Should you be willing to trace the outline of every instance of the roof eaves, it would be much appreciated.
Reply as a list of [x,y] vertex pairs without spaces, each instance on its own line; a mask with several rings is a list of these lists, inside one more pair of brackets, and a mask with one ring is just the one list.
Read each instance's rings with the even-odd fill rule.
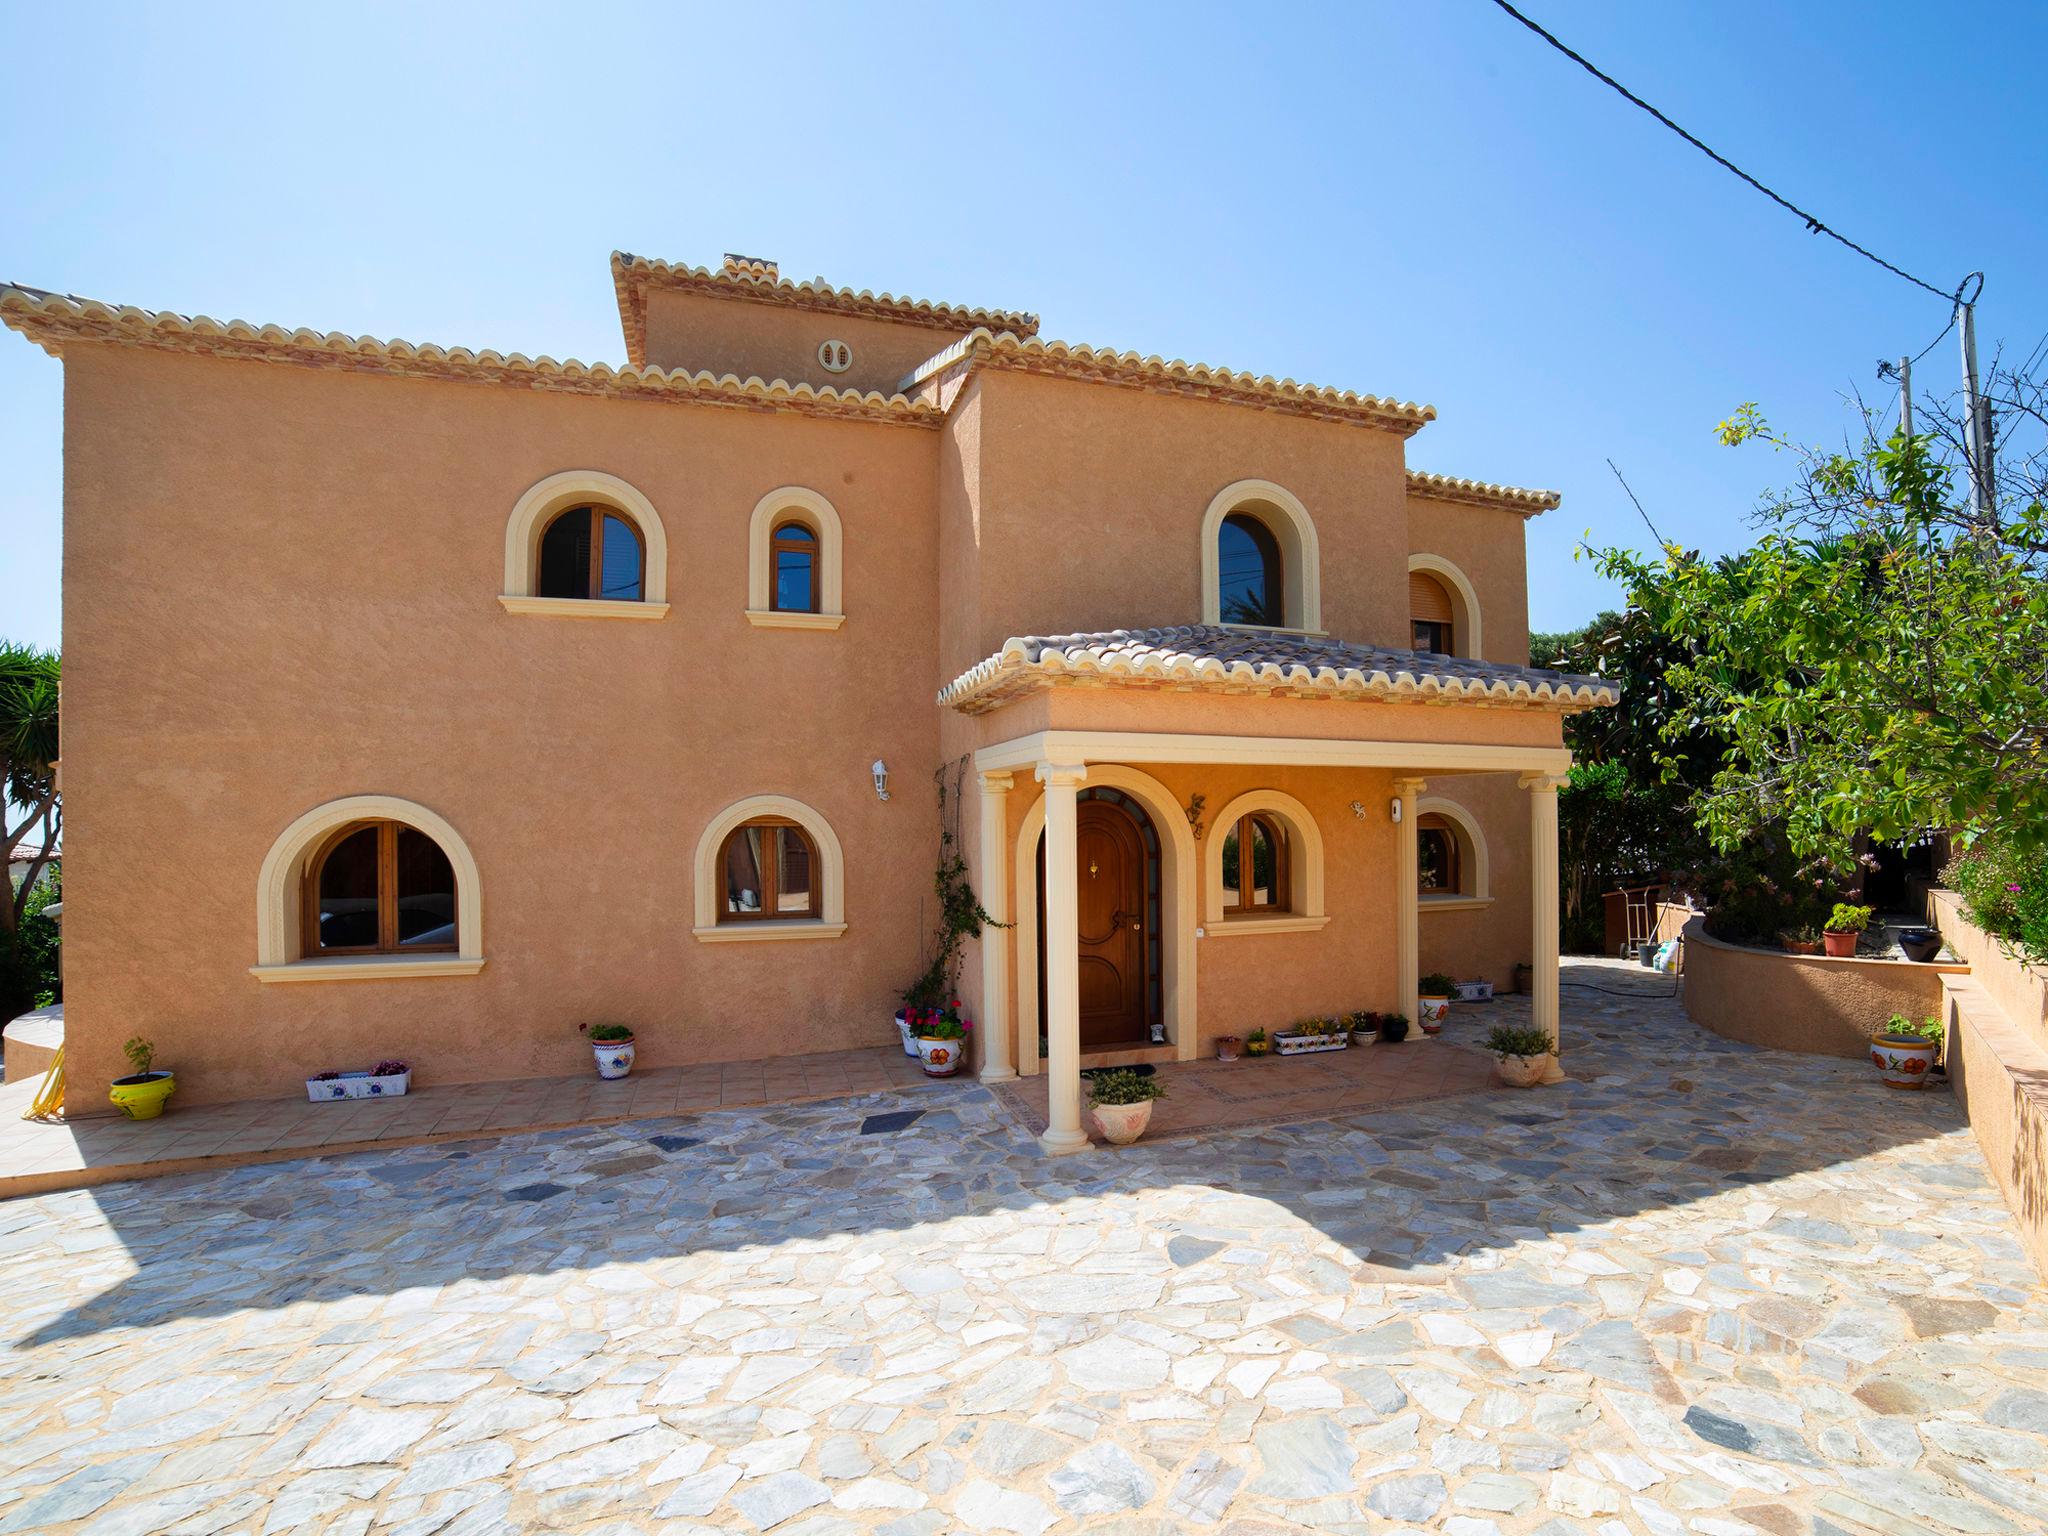
[[1530,489],[1412,470],[1406,473],[1407,491],[1416,496],[1507,510],[1528,518],[1561,505],[1561,493],[1550,490]]

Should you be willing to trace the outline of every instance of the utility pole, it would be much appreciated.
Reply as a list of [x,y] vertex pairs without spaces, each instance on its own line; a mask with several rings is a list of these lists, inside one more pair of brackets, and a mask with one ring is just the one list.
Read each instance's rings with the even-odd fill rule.
[[1989,404],[1980,394],[1974,325],[1974,303],[1958,300],[1962,356],[1967,412],[1965,443],[1971,480],[1973,513],[1983,531],[1987,532],[1995,525],[1991,414]]
[[1904,436],[1910,438],[1913,432],[1913,412],[1911,394],[1911,357],[1901,357],[1898,372],[1900,383],[1900,430]]

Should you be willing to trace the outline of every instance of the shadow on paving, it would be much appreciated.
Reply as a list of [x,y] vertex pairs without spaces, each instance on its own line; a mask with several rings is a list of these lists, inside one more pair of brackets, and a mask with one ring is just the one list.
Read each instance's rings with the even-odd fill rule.
[[[1566,963],[1566,1085],[1517,1094],[1499,1092],[1044,1160],[1030,1134],[984,1089],[908,1091],[270,1164],[34,1197],[0,1208],[0,1252],[60,1243],[69,1201],[90,1200],[111,1226],[137,1271],[79,1307],[37,1314],[31,1297],[16,1298],[17,1345],[32,1346],[113,1330],[454,1284],[893,1229],[1082,1198],[1177,1186],[1214,1189],[1214,1225],[1181,1223],[1168,1248],[1174,1265],[1194,1264],[1289,1214],[1336,1240],[1365,1272],[1349,1278],[1430,1283],[1448,1258],[1665,1209],[1940,1136],[1963,1123],[1949,1092],[1888,1093],[1862,1063],[1758,1051],[1696,1029],[1669,998],[1669,979]],[[1570,1300],[1519,1267],[1459,1272],[1452,1285],[1477,1306],[1538,1306]],[[1846,1251],[1867,1239],[1830,1220],[1782,1218],[1770,1231]],[[1526,1016],[1526,1001],[1509,998],[1455,1020],[1451,1035]],[[1975,1165],[1922,1171],[1983,1196],[1991,1184]],[[1703,1254],[1700,1261],[1739,1279],[1740,1267]]]

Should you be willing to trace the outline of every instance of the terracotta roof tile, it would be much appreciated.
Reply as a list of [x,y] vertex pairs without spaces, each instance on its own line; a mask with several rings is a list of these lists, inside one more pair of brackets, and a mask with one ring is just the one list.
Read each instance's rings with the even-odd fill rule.
[[938,704],[970,714],[985,713],[1019,694],[1055,684],[1088,683],[1379,701],[1446,700],[1486,705],[1536,707],[1571,713],[1619,702],[1619,691],[1610,680],[1528,667],[1222,626],[1180,626],[1008,639],[997,653],[966,671],[939,692]]
[[1556,507],[1562,502],[1560,493],[1547,490],[1534,490],[1419,471],[1410,469],[1406,476],[1407,489],[1411,495],[1506,509],[1528,517]]

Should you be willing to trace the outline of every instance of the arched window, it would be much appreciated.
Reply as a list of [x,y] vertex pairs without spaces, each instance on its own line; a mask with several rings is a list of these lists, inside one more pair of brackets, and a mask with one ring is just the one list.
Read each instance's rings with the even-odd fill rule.
[[1224,518],[1218,537],[1219,606],[1222,623],[1281,628],[1285,621],[1283,564],[1278,542],[1270,528],[1254,515],[1236,511]]
[[1455,610],[1449,594],[1441,581],[1433,575],[1412,569],[1409,575],[1409,600],[1413,638],[1411,643],[1416,651],[1446,655],[1456,655]]
[[1265,813],[1242,816],[1226,830],[1221,853],[1225,914],[1256,913],[1283,913],[1289,911],[1291,887],[1288,844],[1285,829],[1278,819]]
[[818,612],[818,539],[814,530],[801,521],[789,520],[776,525],[771,542],[773,570],[772,609],[779,612],[814,613]]
[[793,820],[766,816],[743,823],[728,833],[719,856],[720,901],[716,922],[816,919],[821,914],[819,857],[806,831]]
[[641,534],[631,521],[614,510],[596,504],[572,507],[553,516],[539,542],[535,595],[545,598],[614,601],[641,601],[644,592],[645,550]]
[[400,955],[456,951],[457,945],[457,884],[451,860],[433,838],[414,827],[390,819],[349,822],[330,832],[307,861],[301,903],[304,959],[332,955]]
[[1457,831],[1444,816],[1433,814],[1419,816],[1417,823],[1418,858],[1418,889],[1422,895],[1450,895],[1465,894],[1461,879],[1461,851]]

